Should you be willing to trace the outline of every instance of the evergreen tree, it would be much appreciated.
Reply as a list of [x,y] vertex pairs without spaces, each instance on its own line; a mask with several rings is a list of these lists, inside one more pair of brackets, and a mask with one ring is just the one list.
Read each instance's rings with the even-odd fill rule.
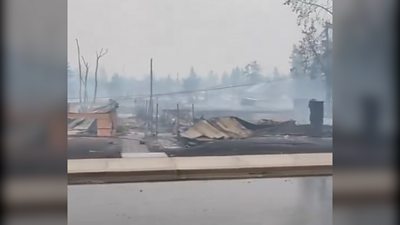
[[184,90],[194,90],[198,88],[200,83],[200,79],[194,70],[194,69],[195,68],[191,67],[190,73],[188,77],[187,78],[183,80],[183,86]]
[[256,83],[262,81],[261,67],[259,65],[256,61],[254,61],[246,65],[244,73],[246,77],[248,82],[252,83]]

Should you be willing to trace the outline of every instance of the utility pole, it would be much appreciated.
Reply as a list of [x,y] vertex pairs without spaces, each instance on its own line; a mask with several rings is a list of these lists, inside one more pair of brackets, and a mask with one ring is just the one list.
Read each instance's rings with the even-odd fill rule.
[[155,124],[155,136],[158,136],[158,109],[159,107],[158,102],[157,100],[156,107],[156,117],[155,121],[156,119]]
[[148,136],[149,128],[149,117],[148,119],[149,109],[148,100],[145,100],[145,123],[146,127],[145,125],[146,130],[145,131],[145,136]]
[[177,137],[180,137],[179,129],[179,125],[180,121],[179,120],[179,103],[177,104],[176,119],[176,131]]
[[153,131],[153,60],[151,57],[150,62],[150,92],[149,109],[149,114],[150,118],[149,123],[150,132],[152,135]]
[[193,125],[195,123],[195,119],[194,110],[194,103],[192,103],[192,119]]

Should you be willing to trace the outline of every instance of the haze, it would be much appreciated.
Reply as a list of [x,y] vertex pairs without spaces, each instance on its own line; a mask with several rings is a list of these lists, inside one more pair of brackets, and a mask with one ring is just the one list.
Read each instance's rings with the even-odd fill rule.
[[301,32],[296,23],[296,16],[288,6],[283,5],[283,0],[68,0],[68,60],[72,69],[77,67],[77,52],[74,38],[79,38],[82,53],[94,69],[96,49],[108,48],[109,52],[107,56],[102,58],[100,71],[109,77],[115,73],[125,76],[142,76],[149,72],[149,58],[154,57],[155,76],[175,75],[179,73],[186,77],[192,65],[199,75],[206,75],[211,70],[219,74],[230,72],[232,68],[238,66],[243,67],[248,63],[255,60],[261,65],[264,74],[270,73],[275,66],[283,73],[288,73],[290,68],[289,59],[292,48],[301,38]]

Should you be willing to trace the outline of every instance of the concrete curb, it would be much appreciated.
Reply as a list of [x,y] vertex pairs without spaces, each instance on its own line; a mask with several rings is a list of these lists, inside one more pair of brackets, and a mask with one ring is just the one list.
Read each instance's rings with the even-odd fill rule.
[[116,159],[90,159],[68,160],[68,172],[69,184],[131,182],[156,181],[186,180],[197,179],[227,179],[257,177],[308,176],[325,175],[332,175],[332,153],[308,153],[306,154],[284,154],[262,155],[249,155],[198,157],[140,157]]

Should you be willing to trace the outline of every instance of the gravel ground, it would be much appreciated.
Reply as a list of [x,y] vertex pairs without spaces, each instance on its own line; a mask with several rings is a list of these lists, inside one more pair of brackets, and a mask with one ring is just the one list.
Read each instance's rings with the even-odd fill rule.
[[120,158],[122,149],[121,141],[117,138],[95,137],[68,137],[68,159],[76,159],[99,158]]

